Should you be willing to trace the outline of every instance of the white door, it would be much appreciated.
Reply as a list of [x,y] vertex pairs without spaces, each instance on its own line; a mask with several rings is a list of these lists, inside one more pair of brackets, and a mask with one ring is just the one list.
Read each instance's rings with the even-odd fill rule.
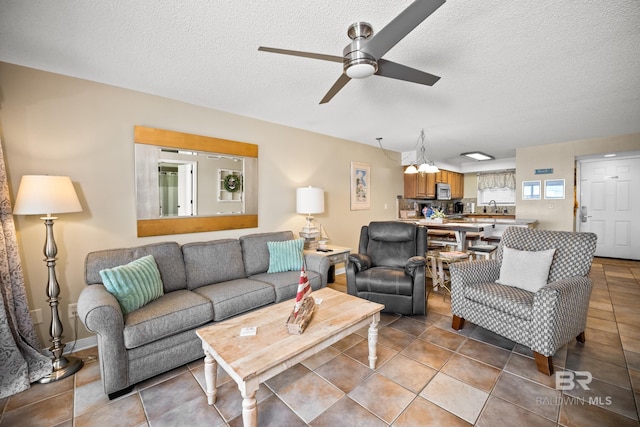
[[640,157],[633,156],[623,158],[588,160],[579,161],[580,186],[577,217],[578,230],[594,232],[598,238],[595,256],[640,260]]
[[178,216],[189,216],[194,215],[193,204],[194,195],[193,194],[193,181],[194,177],[193,170],[193,163],[187,163],[183,164],[178,164]]

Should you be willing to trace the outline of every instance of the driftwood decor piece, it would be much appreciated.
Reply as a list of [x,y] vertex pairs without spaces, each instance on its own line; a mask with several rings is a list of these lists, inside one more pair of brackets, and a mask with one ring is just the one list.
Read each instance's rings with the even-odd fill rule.
[[286,323],[289,334],[302,334],[311,320],[315,306],[314,298],[309,294],[303,298],[302,303],[296,316],[294,307]]

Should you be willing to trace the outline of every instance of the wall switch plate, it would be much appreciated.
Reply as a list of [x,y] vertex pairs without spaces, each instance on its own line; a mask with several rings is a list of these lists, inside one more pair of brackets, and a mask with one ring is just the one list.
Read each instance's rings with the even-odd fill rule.
[[77,317],[77,303],[73,303],[68,305],[68,317],[71,319]]
[[31,310],[30,313],[34,324],[40,324],[43,322],[42,315],[42,311],[41,309],[37,309],[35,310]]

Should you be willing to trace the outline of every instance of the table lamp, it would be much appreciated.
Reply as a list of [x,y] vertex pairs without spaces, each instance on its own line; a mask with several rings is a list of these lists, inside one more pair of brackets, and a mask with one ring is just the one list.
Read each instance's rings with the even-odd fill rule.
[[53,353],[53,369],[51,374],[39,380],[42,384],[52,382],[68,377],[78,371],[83,365],[82,360],[76,358],[62,356],[65,344],[61,342],[63,329],[58,310],[60,289],[57,280],[55,271],[57,248],[54,238],[53,225],[56,218],[50,215],[60,213],[81,212],[82,208],[70,178],[65,176],[31,175],[24,175],[21,180],[13,211],[13,215],[30,215],[37,214],[46,216],[42,217],[46,228],[46,237],[44,249],[45,260],[48,270],[47,296],[51,311],[51,318],[50,333],[52,346],[48,349]]
[[305,226],[299,234],[305,239],[304,249],[317,249],[317,243],[316,238],[320,236],[320,231],[313,223],[313,219],[312,214],[323,213],[324,211],[324,193],[323,189],[309,186],[310,187],[305,187],[297,188],[296,197],[296,212],[300,214],[307,214],[307,222]]

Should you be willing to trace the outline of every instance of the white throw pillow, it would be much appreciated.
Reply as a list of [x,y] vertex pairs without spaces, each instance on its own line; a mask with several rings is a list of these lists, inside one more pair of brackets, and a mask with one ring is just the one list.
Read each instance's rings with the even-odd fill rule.
[[499,279],[496,282],[504,285],[511,286],[526,290],[534,293],[546,285],[552,260],[556,249],[552,249],[540,251],[525,251],[504,247]]

